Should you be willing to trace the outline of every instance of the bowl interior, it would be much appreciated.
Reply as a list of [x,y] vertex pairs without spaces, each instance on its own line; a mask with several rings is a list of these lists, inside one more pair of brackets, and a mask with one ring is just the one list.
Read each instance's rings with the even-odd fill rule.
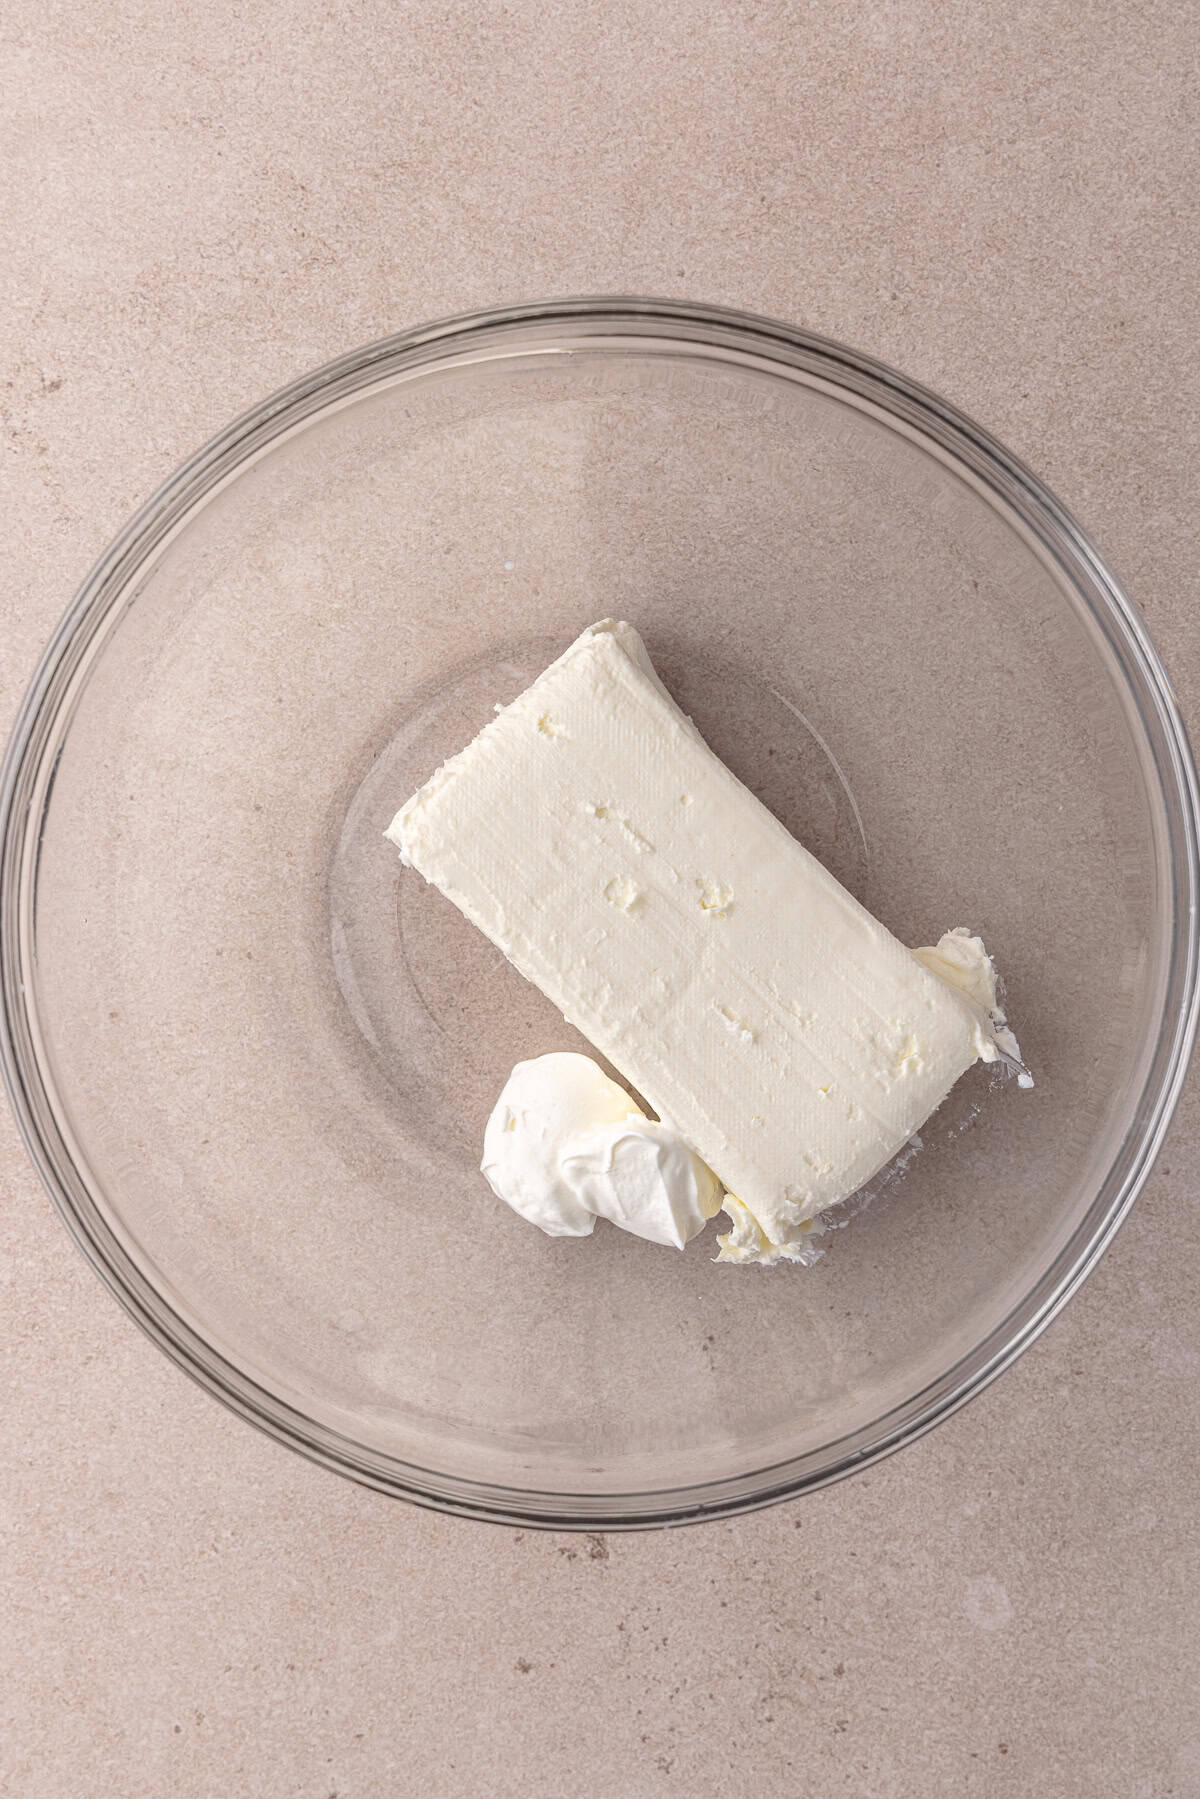
[[[820,1474],[904,1424],[992,1346],[1097,1221],[1097,1193],[1140,1125],[1172,957],[1167,821],[1121,649],[1086,607],[1078,582],[976,471],[822,366],[784,367],[746,345],[702,343],[661,326],[635,335],[520,330],[387,360],[244,452],[231,474],[199,495],[169,537],[110,577],[88,641],[47,725],[26,982],[36,1058],[83,1207],[189,1351],[336,1462],[387,1484],[526,1516],[551,1503],[616,1522],[631,1503],[665,1512]],[[516,1058],[581,1044],[552,1008],[382,840],[394,809],[587,623],[608,614],[634,622],[670,688],[720,755],[895,933],[915,945],[963,923],[982,933],[1006,979],[1009,1011],[1038,1084],[1030,1095],[979,1070],[959,1085],[905,1169],[850,1214],[813,1270],[715,1267],[711,1232],[680,1255],[600,1226],[588,1242],[547,1240],[493,1199],[477,1169],[485,1117]]]

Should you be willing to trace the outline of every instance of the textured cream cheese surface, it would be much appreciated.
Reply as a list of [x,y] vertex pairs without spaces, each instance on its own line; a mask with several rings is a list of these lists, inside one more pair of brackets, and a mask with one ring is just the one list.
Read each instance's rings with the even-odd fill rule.
[[660,683],[635,629],[607,620],[590,628],[411,798],[388,828],[404,859],[455,903],[612,1063],[711,1168],[738,1203],[721,1255],[732,1260],[790,1260],[806,1220],[854,1192],[903,1147],[973,1061],[998,1054],[986,1012],[969,995],[940,979],[864,909],[715,756]]

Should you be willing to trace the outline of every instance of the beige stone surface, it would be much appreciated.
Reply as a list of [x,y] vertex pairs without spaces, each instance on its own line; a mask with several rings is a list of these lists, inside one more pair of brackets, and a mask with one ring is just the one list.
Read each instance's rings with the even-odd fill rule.
[[[1187,0],[716,6],[673,0],[656,9],[392,4],[152,7],[135,0],[12,1],[0,23],[0,422],[0,709],[6,729],[38,653],[92,556],[177,461],[255,397],[343,348],[420,319],[502,300],[584,291],[648,291],[716,300],[803,321],[901,366],[978,416],[1043,474],[1092,529],[1145,612],[1191,717],[1200,698],[1195,467],[1200,448],[1198,22]],[[194,1388],[139,1335],[70,1247],[6,1117],[0,1130],[4,1388],[1,1790],[32,1799],[96,1795],[320,1799],[824,1795],[1183,1799],[1200,1794],[1197,1215],[1200,1109],[1194,1085],[1141,1202],[1096,1276],[1039,1345],[975,1404],[906,1452],[827,1493],[735,1522],[668,1534],[575,1539],[453,1522],[357,1490],[262,1439]]]

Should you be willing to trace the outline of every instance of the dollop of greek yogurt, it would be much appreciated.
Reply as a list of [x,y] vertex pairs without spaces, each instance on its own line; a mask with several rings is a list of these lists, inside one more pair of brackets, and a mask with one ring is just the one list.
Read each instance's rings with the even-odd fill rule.
[[668,1123],[649,1119],[629,1095],[588,1056],[571,1052],[556,1052],[516,1064],[492,1112],[485,1131],[482,1171],[496,1195],[550,1236],[590,1235],[598,1216],[645,1240],[683,1248],[719,1210],[724,1193],[720,1181]]

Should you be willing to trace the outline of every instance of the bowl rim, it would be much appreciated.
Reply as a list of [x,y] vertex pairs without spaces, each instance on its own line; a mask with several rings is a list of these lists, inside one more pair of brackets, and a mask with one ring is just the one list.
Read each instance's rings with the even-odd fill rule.
[[[914,1440],[982,1391],[1040,1335],[1095,1267],[1143,1186],[1179,1101],[1200,1014],[1200,800],[1195,763],[1169,679],[1135,608],[1079,524],[1032,471],[956,407],[879,361],[796,325],[723,306],[634,296],[585,296],[489,308],[433,321],[368,343],[311,371],[249,408],[181,464],[129,520],[88,573],[48,644],[20,706],[0,773],[0,1066],[20,1131],[38,1173],[78,1247],[128,1313],[177,1365],[232,1410],[311,1460],[378,1490],[443,1512],[519,1526],[604,1531],[693,1522],[736,1514],[825,1486]],[[580,341],[677,337],[682,343],[747,352],[867,402],[940,448],[1016,515],[1069,574],[1120,665],[1159,785],[1169,848],[1171,938],[1159,1033],[1139,1100],[1140,1123],[1129,1130],[1080,1225],[1028,1295],[960,1361],[873,1424],[805,1456],[698,1486],[619,1493],[533,1492],[450,1476],[383,1456],[308,1417],[214,1350],[146,1279],[90,1197],[53,1107],[49,1070],[39,1056],[25,979],[31,973],[38,851],[55,770],[46,763],[66,694],[112,601],[132,576],[242,465],[313,416],[397,372],[540,332],[573,333]]]

